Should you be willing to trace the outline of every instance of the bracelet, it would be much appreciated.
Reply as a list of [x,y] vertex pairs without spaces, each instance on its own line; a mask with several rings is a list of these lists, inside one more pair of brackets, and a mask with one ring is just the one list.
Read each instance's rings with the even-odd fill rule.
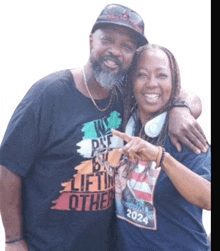
[[163,162],[165,157],[165,153],[166,153],[164,148],[162,148],[162,154],[160,162],[159,167],[162,167],[163,166]]
[[4,242],[7,244],[9,244],[13,243],[18,242],[24,239],[23,237],[20,238],[8,241]]
[[156,160],[156,165],[157,167],[161,167],[163,164],[163,163],[165,156],[165,149],[160,146],[158,146],[158,150],[159,150]]
[[175,101],[177,102],[173,103],[171,109],[174,107],[185,107],[189,109],[190,113],[192,113],[190,108],[186,101]]
[[158,146],[158,150],[159,150],[156,160],[156,165],[158,168],[162,157],[163,149],[161,146]]

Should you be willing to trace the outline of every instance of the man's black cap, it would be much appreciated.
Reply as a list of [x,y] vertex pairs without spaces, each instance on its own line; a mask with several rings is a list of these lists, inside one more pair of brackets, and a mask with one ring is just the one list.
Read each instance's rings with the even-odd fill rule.
[[141,17],[134,11],[124,6],[116,4],[111,4],[106,6],[97,19],[92,29],[92,33],[94,33],[97,29],[106,27],[105,25],[111,24],[126,27],[130,29],[137,35],[138,39],[138,46],[142,46],[148,43],[148,41],[145,36],[144,33],[144,23]]

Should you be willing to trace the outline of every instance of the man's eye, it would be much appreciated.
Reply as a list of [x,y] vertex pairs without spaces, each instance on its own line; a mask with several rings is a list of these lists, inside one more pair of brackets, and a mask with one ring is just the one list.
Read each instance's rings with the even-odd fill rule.
[[132,52],[136,50],[131,46],[129,45],[124,44],[126,45],[123,45],[123,48],[128,52]]
[[110,44],[111,42],[111,40],[107,38],[104,38],[101,40],[103,44]]
[[132,51],[132,48],[129,46],[125,45],[124,48],[128,51]]

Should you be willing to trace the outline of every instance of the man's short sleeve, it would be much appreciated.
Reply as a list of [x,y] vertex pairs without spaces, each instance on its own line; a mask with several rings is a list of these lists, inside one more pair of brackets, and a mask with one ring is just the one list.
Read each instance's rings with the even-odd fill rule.
[[36,83],[28,92],[18,106],[13,114],[9,123],[1,145],[0,152],[0,164],[4,166],[13,172],[18,174],[19,176],[23,176],[27,174],[33,165],[38,155],[39,151],[39,143],[43,137],[42,132],[42,123],[43,125],[42,110],[43,110],[42,103],[46,103],[44,101],[45,97],[44,90],[42,90],[43,84],[41,83]]

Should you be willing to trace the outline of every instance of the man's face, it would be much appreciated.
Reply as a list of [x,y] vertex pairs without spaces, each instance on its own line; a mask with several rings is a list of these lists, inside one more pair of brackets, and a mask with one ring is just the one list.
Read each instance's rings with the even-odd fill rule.
[[110,28],[96,30],[90,37],[90,41],[91,53],[90,60],[97,82],[99,82],[101,86],[107,89],[112,89],[116,85],[120,85],[122,82],[126,73],[131,65],[132,60],[137,48],[137,42],[135,37],[133,33],[128,28],[113,26],[108,27]]

